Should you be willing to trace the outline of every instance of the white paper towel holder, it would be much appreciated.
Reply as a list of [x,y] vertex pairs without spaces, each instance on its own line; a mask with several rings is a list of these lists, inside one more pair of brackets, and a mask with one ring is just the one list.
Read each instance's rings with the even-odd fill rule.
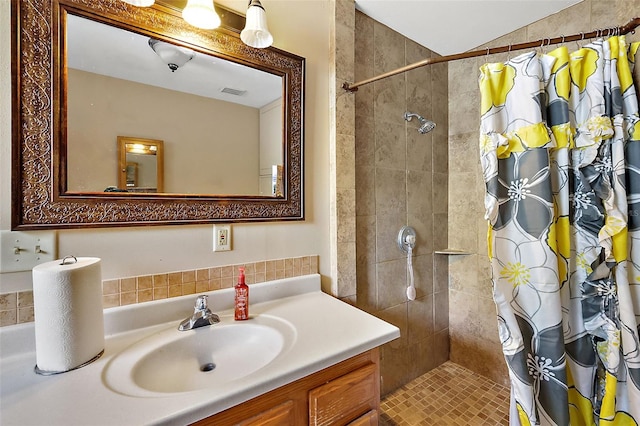
[[77,263],[77,257],[73,255],[67,255],[62,259],[60,264],[61,266],[69,264],[72,264],[70,263],[66,263],[67,260],[73,258],[73,263]]
[[45,376],[50,376],[64,373],[78,369],[83,367],[95,361],[101,357],[104,353],[104,348],[101,352],[91,359],[77,366],[67,370],[61,371],[55,371],[43,370],[39,368],[36,363],[34,369],[35,373]]
[[[71,368],[63,370],[45,370],[38,367],[37,362],[34,368],[34,373],[45,376],[50,376],[64,373],[78,369],[90,364],[100,358],[104,353],[104,348],[99,353],[89,360]],[[77,256],[69,255],[63,258],[60,262],[59,266],[71,265],[78,262]],[[71,263],[71,258],[73,260]]]

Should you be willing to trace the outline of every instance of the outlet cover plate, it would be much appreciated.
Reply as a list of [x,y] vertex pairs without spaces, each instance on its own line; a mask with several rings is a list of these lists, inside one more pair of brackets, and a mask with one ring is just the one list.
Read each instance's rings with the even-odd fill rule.
[[217,224],[212,228],[214,228],[213,237],[213,252],[227,251],[231,250],[231,225],[221,225]]
[[56,256],[56,235],[55,231],[31,231],[27,232],[13,231],[0,231],[0,273],[30,271],[33,267],[41,263],[55,260]]

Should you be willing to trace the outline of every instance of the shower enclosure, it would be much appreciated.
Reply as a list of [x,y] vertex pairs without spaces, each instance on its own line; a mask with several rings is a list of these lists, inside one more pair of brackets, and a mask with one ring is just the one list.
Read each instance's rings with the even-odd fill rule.
[[[447,66],[425,68],[388,79],[355,94],[356,244],[357,306],[401,327],[401,338],[382,348],[382,394],[388,392],[449,359],[447,257],[433,254],[434,250],[447,248],[447,163]],[[355,74],[362,77],[373,75],[383,66],[392,68],[414,62],[430,55],[430,51],[357,11],[355,21]],[[407,254],[399,250],[396,242],[398,230],[406,225],[412,226],[418,234],[412,256],[417,299],[407,302]],[[437,127],[422,117],[427,117],[437,123]],[[368,47],[375,46],[375,55]]]

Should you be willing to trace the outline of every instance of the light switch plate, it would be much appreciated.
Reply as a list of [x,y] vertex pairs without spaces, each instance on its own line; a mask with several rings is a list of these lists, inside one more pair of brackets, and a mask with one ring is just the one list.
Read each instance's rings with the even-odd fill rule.
[[29,271],[35,266],[41,263],[55,260],[56,256],[56,235],[55,231],[31,231],[27,232],[13,231],[0,231],[0,273]]
[[213,246],[213,252],[224,251],[231,251],[231,225],[214,225]]

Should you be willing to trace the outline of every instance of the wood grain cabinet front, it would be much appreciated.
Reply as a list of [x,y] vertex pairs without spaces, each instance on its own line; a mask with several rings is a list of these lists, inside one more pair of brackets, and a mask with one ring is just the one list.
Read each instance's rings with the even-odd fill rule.
[[377,425],[380,400],[379,369],[379,349],[375,348],[365,352],[240,404],[194,423],[195,426],[304,426],[308,425],[355,426]]
[[379,404],[379,398],[377,399],[376,385],[379,381],[375,364],[369,364],[310,391],[309,396],[309,424],[314,426],[345,425],[372,410],[376,409]]
[[286,402],[246,420],[242,421],[237,424],[240,426],[290,426],[295,424],[294,405],[293,401],[289,400]]
[[371,411],[363,415],[357,419],[352,422],[347,425],[349,426],[378,426],[379,419],[377,410],[371,410]]

